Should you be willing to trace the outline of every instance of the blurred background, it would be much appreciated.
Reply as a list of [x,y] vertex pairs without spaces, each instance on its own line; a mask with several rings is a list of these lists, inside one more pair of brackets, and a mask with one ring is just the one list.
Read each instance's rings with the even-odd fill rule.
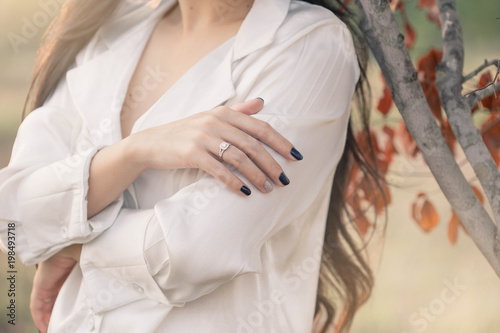
[[[494,273],[468,236],[460,232],[457,244],[452,247],[447,238],[447,223],[451,215],[451,210],[425,165],[424,161],[399,158],[393,164],[393,168],[405,173],[395,173],[393,180],[396,186],[392,188],[392,203],[388,212],[388,223],[384,236],[375,236],[371,245],[370,254],[376,277],[376,284],[371,298],[359,312],[352,328],[352,333],[373,333],[384,332],[407,333],[420,332],[437,333],[446,332],[489,333],[500,332],[500,280]],[[55,13],[53,8],[64,0],[1,0],[0,8],[0,168],[7,165],[17,129],[21,122],[23,105],[29,82],[40,37]],[[487,59],[500,59],[500,45],[498,37],[500,28],[500,4],[499,0],[457,0],[463,26],[466,51],[465,68],[467,73]],[[24,267],[18,262],[16,303],[17,307],[17,318],[15,327],[7,324],[8,287],[6,277],[7,273],[6,256],[0,253],[0,309],[0,332],[36,332],[29,313],[29,296],[35,267]],[[417,41],[410,54],[415,60],[432,46],[441,47],[441,37],[437,26],[427,21],[424,12],[417,8],[418,0],[405,1],[407,13],[417,32]],[[430,194],[441,218],[438,227],[427,235],[412,219],[410,213],[411,203],[418,193],[423,190]],[[374,65],[369,69],[375,104],[382,91],[378,67]],[[397,119],[397,110],[392,110],[389,119]],[[466,165],[465,172],[469,175],[473,175]],[[376,116],[374,122],[381,123]]]

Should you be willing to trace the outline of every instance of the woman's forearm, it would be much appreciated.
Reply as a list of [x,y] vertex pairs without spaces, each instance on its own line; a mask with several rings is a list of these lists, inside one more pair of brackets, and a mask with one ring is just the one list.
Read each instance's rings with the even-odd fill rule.
[[146,168],[135,158],[133,137],[128,137],[110,146],[104,148],[97,153],[92,160],[90,165],[89,186],[87,197],[88,204],[87,209],[88,218],[90,218],[98,213],[112,202],[126,189],[130,186],[133,182]]
[[251,193],[247,185],[227,168],[222,162],[220,156],[219,145],[224,142],[232,143],[224,155],[224,161],[234,166],[251,182],[265,194],[273,190],[272,181],[280,186],[286,186],[289,182],[281,167],[262,145],[266,144],[293,162],[303,158],[293,145],[265,122],[251,117],[263,108],[263,99],[255,99],[235,105],[230,108],[222,106],[181,119],[174,122],[151,128],[135,133],[118,142],[99,151],[91,161],[90,169],[87,212],[89,218],[95,215],[112,202],[143,172],[149,168],[162,169],[198,168],[210,174],[240,195],[247,196]]

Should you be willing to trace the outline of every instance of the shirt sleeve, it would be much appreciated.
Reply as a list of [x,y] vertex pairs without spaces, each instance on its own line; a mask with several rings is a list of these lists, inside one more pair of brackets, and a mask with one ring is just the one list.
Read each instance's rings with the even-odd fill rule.
[[87,221],[87,197],[89,169],[91,160],[99,148],[93,141],[89,133],[84,132],[82,121],[72,105],[63,79],[55,91],[43,106],[30,113],[22,123],[18,131],[9,165],[0,171],[0,244],[5,252],[7,241],[7,227],[9,223],[15,223],[16,243],[16,254],[25,265],[31,265],[45,260],[63,248],[71,244],[85,242],[95,237],[110,225],[120,209],[122,198],[118,199],[99,214]]
[[[172,196],[157,203],[152,210],[122,210],[113,226],[96,239],[84,245],[80,263],[83,272],[85,289],[94,309],[99,312],[145,297],[170,306],[180,306],[211,292],[219,286],[242,274],[261,272],[260,250],[267,240],[305,213],[317,199],[321,189],[332,177],[343,151],[350,112],[350,102],[360,73],[350,34],[344,26],[339,24],[328,24],[314,30],[288,46],[262,70],[248,94],[248,98],[263,97],[265,101],[264,109],[254,117],[269,123],[294,144],[305,158],[298,162],[289,161],[268,147],[265,147],[283,168],[292,182],[286,187],[277,187],[270,193],[264,194],[252,187],[252,196],[244,197],[235,194],[209,175],[182,189]],[[237,176],[244,177],[235,170]]]

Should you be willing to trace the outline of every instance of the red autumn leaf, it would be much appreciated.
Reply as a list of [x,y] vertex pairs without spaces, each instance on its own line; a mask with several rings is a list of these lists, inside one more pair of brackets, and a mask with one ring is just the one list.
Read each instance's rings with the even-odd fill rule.
[[395,133],[394,129],[393,129],[386,124],[385,124],[382,129],[382,133],[383,132],[389,136],[391,138],[395,137],[394,136],[394,132]]
[[437,87],[435,83],[434,84],[429,86],[423,84],[422,86],[426,99],[433,114],[436,119],[441,123],[443,122],[443,112],[441,107],[441,103]]
[[[452,210],[452,215],[448,224],[448,236],[449,240],[452,245],[455,245],[458,237],[458,229],[460,226],[467,235],[467,231],[461,222],[459,218],[453,209]],[[471,185],[472,188],[481,203],[484,204],[484,199],[482,194],[480,190],[475,186]]]
[[475,186],[471,185],[472,188],[474,192],[478,198],[482,205],[483,203],[484,205],[484,198],[480,190]]
[[429,8],[436,5],[435,0],[419,0],[418,6],[421,8]]
[[396,140],[401,146],[404,152],[408,155],[414,157],[418,154],[419,150],[418,146],[409,132],[404,122],[400,122],[396,128],[395,132],[395,136]]
[[364,214],[360,214],[360,215],[356,217],[355,222],[356,225],[360,234],[363,236],[365,236],[371,224],[367,218]]
[[486,85],[492,81],[492,76],[490,71],[483,73],[480,78],[478,84],[478,88],[482,88],[486,86]]
[[363,154],[368,154],[369,152],[369,146],[372,145],[375,154],[378,154],[380,151],[377,137],[373,129],[370,129],[368,134],[365,130],[359,131],[356,135],[356,140],[358,143],[363,152]]
[[366,178],[365,176],[359,185],[359,188],[363,194],[363,196],[361,199],[368,203],[369,207],[373,207],[377,215],[380,215],[384,210],[386,204],[389,205],[391,201],[390,187],[384,182],[380,182],[380,189],[377,185],[371,178]]
[[438,26],[440,29],[441,27],[441,22],[439,10],[437,6],[436,6],[429,10],[427,10],[427,17],[431,22],[435,22]]
[[499,94],[498,92],[496,97],[492,96],[493,98],[491,110],[497,111],[500,110],[500,92]]
[[420,57],[419,61],[418,59],[417,70],[420,72],[425,72],[427,80],[435,80],[435,70],[437,65],[441,62],[442,58],[442,50],[438,50],[433,48],[429,50],[429,52]]
[[386,175],[392,162],[394,154],[398,154],[398,150],[397,152],[394,141],[395,134],[395,130],[387,125],[383,125],[382,131],[378,132],[379,136],[382,139],[377,140],[379,145],[378,150],[379,152],[377,156],[377,165],[379,172],[382,176]]
[[398,0],[390,0],[390,6],[392,11],[395,12],[395,10],[404,10],[404,3],[402,1]]
[[[371,224],[365,215],[364,211],[361,207],[361,199],[356,191],[349,194],[347,198],[347,202],[353,212],[353,216],[355,216],[354,221],[359,231],[362,236],[366,235],[367,232]],[[352,186],[351,189],[352,191]]]
[[[371,163],[375,168],[376,166],[377,171],[380,176],[385,177],[389,167],[390,161],[391,163],[391,158],[387,158],[388,155],[384,148],[382,148],[376,135],[374,131],[371,131],[371,139],[374,145],[375,163],[377,164]],[[363,153],[367,156],[372,155],[370,152],[366,151]],[[370,160],[370,158],[367,159]]]
[[425,232],[429,232],[436,227],[439,221],[439,216],[434,206],[426,197],[424,193],[420,193],[415,201],[412,205],[412,217],[422,229]]
[[490,152],[494,161],[499,168],[500,166],[500,155],[498,147],[497,148],[495,144],[488,144],[485,139],[484,141],[484,135],[483,138],[484,142],[485,140],[486,145]]
[[[500,109],[500,94],[496,93],[489,96],[483,99],[482,100],[481,102],[484,108],[491,110],[496,110]],[[493,79],[491,74],[488,70],[488,72],[483,73],[480,78],[478,84],[478,89],[485,88],[488,84],[492,83]],[[500,82],[500,78],[496,82]]]
[[449,122],[448,121],[444,121],[441,126],[441,131],[446,142],[449,148],[453,155],[455,155],[456,138],[451,128],[451,126]]
[[379,101],[377,107],[378,110],[385,116],[387,115],[393,103],[391,92],[386,83],[384,87],[383,95]]
[[[384,211],[385,206],[391,202],[390,188],[386,183],[380,182],[379,186],[371,177],[366,177],[359,167],[355,166],[352,170],[347,190],[347,202],[354,216],[362,216],[369,209],[373,209],[378,216]],[[376,167],[378,173],[383,177],[387,172],[388,166],[390,162],[386,157],[385,152],[381,150],[378,139],[374,131],[367,132],[361,130],[356,136],[356,140],[368,162],[372,167]],[[362,232],[366,224],[364,219],[356,222]],[[371,143],[374,154],[370,153],[367,148]]]
[[413,46],[415,42],[416,38],[416,33],[414,29],[410,24],[408,21],[406,21],[404,27],[405,33],[405,37],[406,47],[410,50]]
[[435,4],[435,0],[419,0],[418,6],[426,12],[427,16],[427,17],[431,22],[435,22],[437,23],[439,27],[441,27],[439,10],[436,3]]
[[[390,189],[387,184],[380,182],[380,187],[371,177],[367,177],[356,164],[352,169],[347,190],[347,203],[351,211],[353,216],[356,216],[355,221],[361,234],[365,234],[371,224],[365,215],[365,211],[373,209],[376,215],[380,215],[384,210],[385,206],[389,204],[391,200]],[[368,132],[363,130],[356,133],[356,139],[361,151],[370,165],[377,170],[377,172],[382,178],[386,174],[390,163],[390,159],[386,152],[391,149],[393,143],[387,143],[382,147],[376,134],[372,129]],[[390,128],[384,129],[390,140],[393,132]]]
[[[378,141],[377,137],[374,131],[371,128],[369,133],[363,130],[356,134],[356,140],[363,154],[366,158],[369,164],[373,167],[377,167],[378,169],[377,163],[380,157],[381,150]],[[373,152],[369,149],[371,145]],[[375,160],[372,158],[375,157]]]
[[[493,80],[491,73],[488,71],[481,75],[481,76],[478,83],[478,89],[484,88],[486,86]],[[481,101],[484,108],[490,109],[491,111],[492,105],[492,97],[494,96],[488,96]]]
[[[492,109],[490,110],[500,110],[500,93],[498,92],[496,92],[496,93],[492,95]],[[497,80],[497,83],[500,83],[500,74]]]
[[384,125],[382,131],[387,137],[386,143],[382,150],[383,156],[384,154],[383,158],[389,165],[392,161],[392,155],[397,153],[394,143],[395,130],[388,126],[389,125]]
[[497,166],[500,166],[500,119],[492,114],[486,122],[482,125],[482,131],[486,131],[482,136],[483,140],[494,160]]
[[417,65],[418,76],[421,83],[424,94],[433,114],[437,120],[441,123],[443,122],[442,108],[440,99],[436,84],[436,73],[435,73],[437,65],[442,61],[442,50],[432,49],[430,51],[419,58]]
[[377,195],[376,206],[375,206],[377,214],[379,215],[384,212],[385,205],[390,205],[392,201],[392,199],[391,194],[389,186],[386,182],[381,182],[380,184],[382,193],[378,188],[376,192],[375,192]]
[[452,211],[452,216],[448,224],[448,238],[451,244],[455,246],[458,236],[458,228],[461,224],[461,223],[458,217],[454,211]]

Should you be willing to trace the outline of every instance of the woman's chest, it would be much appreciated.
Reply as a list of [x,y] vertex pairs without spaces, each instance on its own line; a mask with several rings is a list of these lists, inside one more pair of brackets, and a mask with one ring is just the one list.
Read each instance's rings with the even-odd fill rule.
[[[120,115],[120,123],[123,137],[128,136],[137,120],[150,109],[191,69],[195,70],[198,64],[204,59],[211,56],[214,51],[224,45],[225,41],[232,36],[233,30],[223,30],[210,33],[206,32],[194,34],[189,37],[185,37],[166,23],[160,22],[153,31],[142,52],[128,85]],[[189,92],[191,88],[185,87],[185,92]],[[197,83],[191,82],[192,86]],[[202,96],[191,96],[194,98]]]

